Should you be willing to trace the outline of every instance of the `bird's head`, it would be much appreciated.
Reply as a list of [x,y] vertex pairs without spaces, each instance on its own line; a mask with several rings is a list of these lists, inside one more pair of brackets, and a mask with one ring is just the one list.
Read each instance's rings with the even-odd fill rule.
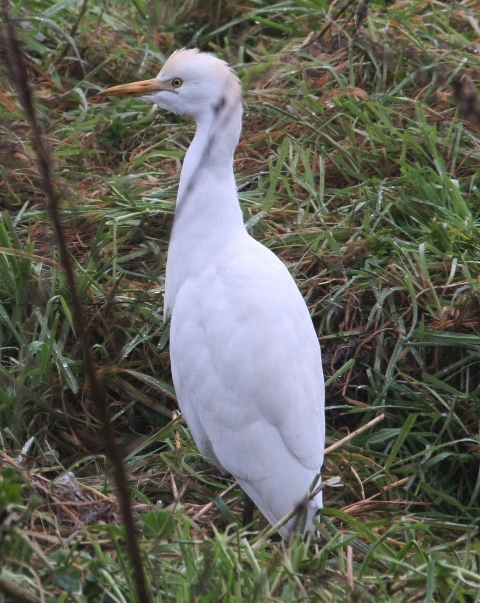
[[99,95],[130,95],[140,97],[146,101],[154,103],[162,108],[178,114],[184,114],[194,116],[197,120],[206,114],[219,114],[222,109],[227,106],[241,103],[241,89],[238,79],[235,74],[225,62],[210,54],[200,52],[196,49],[175,51],[166,62],[159,74],[154,79],[116,86],[102,91]]

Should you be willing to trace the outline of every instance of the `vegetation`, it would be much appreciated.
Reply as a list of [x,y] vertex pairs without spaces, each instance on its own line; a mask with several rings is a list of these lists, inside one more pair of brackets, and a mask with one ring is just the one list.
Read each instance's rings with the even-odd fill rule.
[[[73,260],[94,359],[107,390],[110,415],[130,478],[142,557],[155,601],[480,602],[480,130],[474,116],[460,114],[450,86],[455,77],[480,85],[480,8],[477,1],[406,0],[343,4],[324,0],[162,2],[158,0],[18,0],[9,6],[22,42],[39,119],[54,159],[56,182],[62,195],[62,222]],[[165,261],[181,163],[195,124],[130,98],[110,101],[94,97],[104,87],[153,77],[171,51],[184,46],[213,51],[236,68],[245,90],[244,132],[236,157],[238,188],[248,230],[287,262],[305,297],[319,333],[327,378],[328,446],[384,412],[385,418],[327,456],[323,476],[340,479],[340,485],[325,488],[319,538],[285,544],[266,536],[267,522],[258,514],[250,541],[240,527],[241,491],[199,454],[177,409],[169,371],[168,330],[162,315]],[[59,259],[25,115],[5,68],[0,66],[1,163],[0,222],[0,602],[16,601],[126,603],[135,597],[112,480],[107,466],[99,417],[89,389],[72,312],[71,297]]]

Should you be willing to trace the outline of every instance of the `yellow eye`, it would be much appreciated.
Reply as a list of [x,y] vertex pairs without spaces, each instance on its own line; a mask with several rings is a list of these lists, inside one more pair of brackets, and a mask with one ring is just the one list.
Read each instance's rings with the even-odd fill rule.
[[182,79],[178,78],[175,78],[171,80],[171,85],[175,88],[176,88],[180,87],[183,83]]

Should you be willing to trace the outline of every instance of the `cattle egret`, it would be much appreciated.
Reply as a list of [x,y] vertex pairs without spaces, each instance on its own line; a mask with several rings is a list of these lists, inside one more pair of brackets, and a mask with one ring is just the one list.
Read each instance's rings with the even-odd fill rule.
[[[170,344],[172,375],[180,407],[199,450],[222,470],[231,473],[272,525],[303,502],[322,467],[325,441],[324,386],[320,347],[306,304],[286,267],[272,252],[247,234],[239,204],[233,168],[233,156],[240,136],[242,121],[242,96],[238,78],[225,62],[212,55],[193,49],[174,52],[155,79],[107,88],[103,95],[134,95],[175,113],[193,116],[196,122],[196,133],[184,159],[168,255],[165,298],[165,312],[171,315]],[[322,504],[321,491],[305,505],[305,529],[314,530],[313,517]],[[278,531],[286,540],[293,534],[299,512]]]

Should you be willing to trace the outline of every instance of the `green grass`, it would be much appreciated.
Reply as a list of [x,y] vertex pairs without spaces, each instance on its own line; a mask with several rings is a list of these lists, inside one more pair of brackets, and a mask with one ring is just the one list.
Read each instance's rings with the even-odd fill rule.
[[[37,111],[54,158],[56,179],[63,196],[62,219],[72,253],[93,354],[107,388],[111,417],[131,480],[143,559],[156,601],[474,602],[480,600],[480,436],[480,130],[458,115],[450,86],[451,77],[464,74],[479,86],[478,27],[480,12],[476,2],[372,2],[356,37],[350,8],[316,44],[301,46],[311,31],[318,33],[342,5],[319,0],[251,1],[237,5],[211,1],[175,2],[22,1],[12,4],[29,64]],[[194,130],[193,123],[132,99],[99,102],[94,93],[106,86],[153,77],[172,49],[194,45],[216,53],[236,67],[245,89],[244,131],[236,157],[237,182],[247,229],[286,262],[304,294],[319,333],[327,379],[327,446],[384,412],[385,419],[327,457],[323,476],[341,478],[341,487],[326,487],[319,542],[297,540],[289,546],[265,537],[266,522],[257,514],[254,527],[261,533],[247,542],[240,528],[241,492],[200,456],[184,423],[177,417],[168,359],[168,326],[163,321],[164,269],[181,162]],[[132,602],[133,591],[114,494],[105,460],[99,420],[87,387],[67,289],[45,208],[28,131],[17,96],[3,72],[0,100],[1,157],[0,277],[0,603],[15,600],[2,593],[2,580],[21,586],[42,601]],[[67,471],[72,471],[82,492],[78,499],[54,482]]]

